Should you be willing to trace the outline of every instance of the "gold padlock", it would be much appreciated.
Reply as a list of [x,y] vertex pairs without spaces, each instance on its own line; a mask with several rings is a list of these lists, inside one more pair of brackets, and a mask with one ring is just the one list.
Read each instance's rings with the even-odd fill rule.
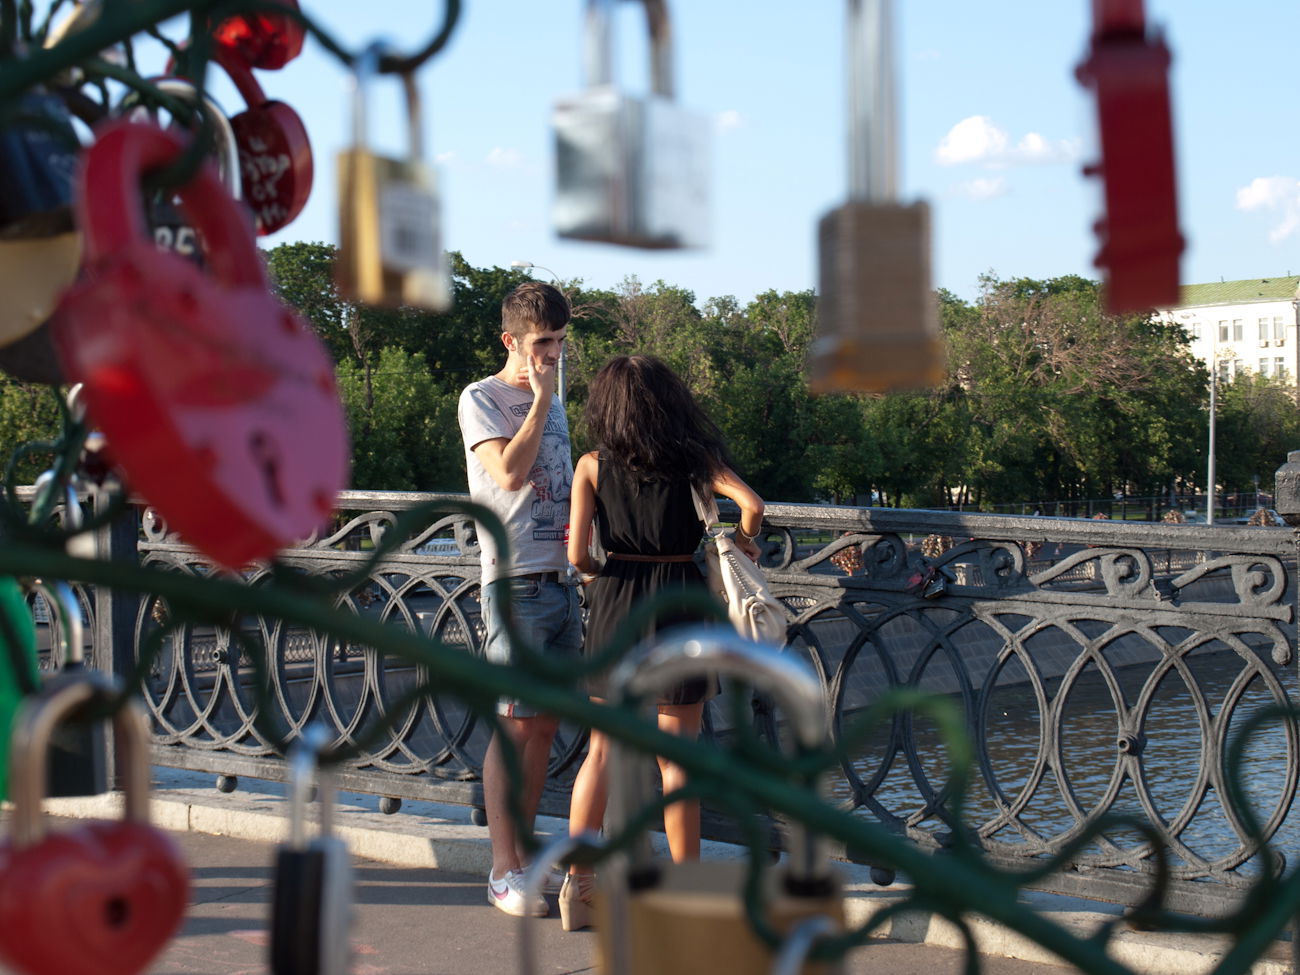
[[[742,861],[666,863],[652,860],[648,838],[643,833],[628,852],[612,858],[609,868],[600,875],[596,899],[598,970],[608,975],[725,975],[769,971],[778,955],[752,929],[742,895],[749,865]],[[731,677],[777,698],[795,740],[806,749],[822,744],[826,731],[825,705],[818,680],[804,664],[787,654],[741,639],[730,627],[704,626],[674,631],[667,640],[631,655],[611,675],[611,688],[626,707],[641,707],[676,682],[708,672]],[[823,843],[805,830],[792,830],[788,859],[784,867],[764,866],[762,880],[764,918],[785,937],[810,918],[825,917],[829,932],[842,932],[845,926],[842,883],[828,861]],[[645,759],[616,740],[611,743],[609,834],[616,834],[651,797]],[[841,971],[839,963],[819,963],[800,966],[795,971],[825,975]]]
[[819,224],[819,292],[816,333],[810,348],[810,386],[813,392],[880,392],[934,385],[943,379],[944,357],[931,281],[929,209],[923,201],[905,207],[896,202],[896,144],[890,0],[849,0],[848,35],[850,134],[850,201],[826,215]]
[[342,296],[366,304],[388,306],[414,306],[437,312],[451,307],[450,275],[442,244],[441,211],[436,172],[424,160],[420,100],[414,72],[402,74],[409,135],[408,159],[400,160],[376,156],[367,146],[364,87],[376,73],[385,48],[374,43],[354,62],[353,146],[338,155],[340,241],[335,280]]

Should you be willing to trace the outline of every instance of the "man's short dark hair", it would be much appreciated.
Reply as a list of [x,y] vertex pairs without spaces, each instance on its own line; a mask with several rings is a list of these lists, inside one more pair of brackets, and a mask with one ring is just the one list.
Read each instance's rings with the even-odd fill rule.
[[521,284],[507,295],[502,304],[502,325],[504,331],[519,339],[531,332],[552,331],[564,328],[570,320],[571,310],[568,301],[558,289],[544,282],[530,281]]

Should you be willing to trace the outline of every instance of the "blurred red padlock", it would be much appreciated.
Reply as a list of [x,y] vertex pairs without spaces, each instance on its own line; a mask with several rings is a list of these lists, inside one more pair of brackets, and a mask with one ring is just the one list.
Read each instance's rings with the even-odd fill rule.
[[1098,175],[1103,179],[1105,215],[1095,226],[1101,245],[1094,262],[1105,274],[1106,308],[1112,315],[1179,304],[1179,260],[1185,244],[1178,227],[1174,142],[1168,77],[1172,55],[1159,32],[1147,28],[1143,0],[1093,0],[1093,29],[1087,58],[1075,69],[1078,80],[1096,94],[1101,161],[1085,168],[1086,175]]
[[179,136],[151,125],[116,119],[97,132],[98,139],[85,153],[78,181],[77,216],[85,237],[84,277],[66,292],[51,321],[55,341],[68,381],[82,381],[89,415],[106,437],[129,486],[157,509],[171,527],[213,560],[231,569],[262,558],[312,532],[331,514],[337,493],[345,484],[348,462],[347,434],[329,356],[307,323],[271,295],[249,221],[208,162],[178,193],[182,208],[203,243],[207,272],[154,245],[144,224],[141,178],[179,157],[185,147]]
[[149,824],[149,730],[141,706],[133,701],[118,710],[113,721],[124,791],[124,818],[119,821],[90,821],[60,832],[47,832],[40,808],[46,789],[46,762],[53,729],[89,706],[111,703],[116,691],[98,674],[25,699],[15,720],[10,763],[13,810],[10,840],[0,847],[0,958],[8,968],[26,975],[135,975],[145,969],[167,943],[181,923],[188,897],[188,870],[172,838]]
[[[222,22],[215,30],[213,35],[217,48],[228,52],[248,67],[272,70],[280,69],[300,54],[305,37],[305,28],[302,22],[292,14],[261,10],[237,15]],[[295,13],[300,9],[296,0],[270,0]]]
[[229,75],[248,108],[230,119],[239,154],[244,202],[252,209],[259,235],[271,234],[288,225],[301,212],[309,197],[313,180],[313,157],[307,130],[298,113],[287,103],[267,98],[250,68],[228,51],[219,48],[214,58]]

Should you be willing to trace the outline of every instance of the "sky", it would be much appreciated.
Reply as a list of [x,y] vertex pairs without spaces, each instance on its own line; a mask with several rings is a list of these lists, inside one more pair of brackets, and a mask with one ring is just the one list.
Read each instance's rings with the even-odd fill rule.
[[[527,260],[565,280],[611,289],[630,276],[688,288],[699,302],[730,294],[743,304],[762,292],[816,288],[816,222],[847,198],[845,2],[670,0],[677,100],[712,121],[712,245],[696,251],[661,252],[557,239],[550,221],[554,174],[550,116],[554,102],[581,89],[583,0],[465,0],[462,18],[449,46],[419,72],[427,154],[443,186],[444,244],[480,268]],[[969,300],[977,296],[979,275],[1044,278],[1074,273],[1098,279],[1092,224],[1100,214],[1100,186],[1081,172],[1095,146],[1095,107],[1072,73],[1086,51],[1092,5],[1086,0],[903,0],[895,5],[900,201],[927,200],[933,212],[933,284]],[[1187,241],[1181,280],[1186,284],[1300,273],[1300,130],[1293,107],[1300,99],[1293,45],[1300,32],[1300,4],[1290,0],[1147,0],[1147,21],[1162,31],[1174,57],[1171,80],[1181,229]],[[334,156],[352,140],[348,72],[311,38],[302,56],[281,71],[259,74],[266,94],[294,105],[306,122],[316,155],[315,186],[305,212],[264,246],[301,240],[338,242]],[[381,38],[408,52],[423,44],[442,12],[427,0],[301,0],[302,7],[352,50]],[[367,87],[367,136],[376,151],[400,156],[407,148],[400,83],[383,76]],[[620,85],[635,95],[648,89],[644,19],[635,3],[618,10],[613,58]],[[241,107],[231,88],[215,85],[218,100],[231,112]]]

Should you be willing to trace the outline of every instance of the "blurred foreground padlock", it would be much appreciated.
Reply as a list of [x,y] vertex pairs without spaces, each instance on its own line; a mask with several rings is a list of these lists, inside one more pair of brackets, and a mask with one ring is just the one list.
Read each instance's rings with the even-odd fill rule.
[[672,68],[671,28],[665,0],[642,0],[646,13],[650,47],[651,94],[642,98],[629,97],[614,84],[611,63],[611,15],[617,0],[587,0],[584,90],[557,103],[553,112],[557,180],[553,216],[558,236],[647,248],[696,248],[708,246],[710,234],[710,187],[709,118],[684,111],[675,101]]
[[215,58],[229,76],[248,107],[229,120],[238,152],[244,200],[253,213],[258,234],[267,235],[282,229],[298,216],[309,198],[314,174],[313,158],[307,130],[298,113],[287,103],[267,98],[251,69],[238,59],[218,48]]
[[[330,775],[319,765],[319,755],[328,743],[328,734],[321,725],[310,725],[291,749],[289,760],[290,823],[288,841],[277,850],[270,941],[271,970],[274,975],[342,975],[350,969],[353,885],[351,864],[345,841],[332,833],[334,789]],[[318,780],[319,834],[310,840],[307,835],[307,809],[314,771]]]
[[848,37],[850,132],[850,201],[823,217],[818,227],[819,285],[816,334],[810,350],[810,386],[814,393],[880,392],[934,385],[943,379],[944,359],[931,280],[929,207],[922,201],[906,207],[896,202],[896,148],[890,0],[849,0]]
[[[12,813],[10,840],[0,847],[0,962],[22,975],[136,975],[146,969],[179,927],[188,899],[188,871],[172,838],[149,824],[149,729],[141,706],[135,701],[119,702],[117,689],[99,674],[27,698],[15,723],[10,756]],[[73,712],[118,705],[112,720],[124,794],[124,818],[119,821],[88,821],[57,832],[47,832],[40,805],[46,794],[46,759],[51,735]]]
[[266,557],[317,529],[330,515],[338,492],[347,481],[348,447],[344,417],[328,354],[308,323],[272,295],[247,212],[232,199],[208,162],[177,193],[204,249],[207,271],[156,247],[144,224],[141,185],[146,175],[175,162],[186,150],[180,136],[155,126],[118,118],[99,128],[97,142],[87,150],[78,191],[78,218],[86,243],[86,273],[61,299],[50,325],[66,375],[84,384],[83,394],[91,423],[108,438],[116,465],[133,491],[159,510],[172,528],[214,561],[232,569]]
[[[45,794],[51,798],[99,795],[109,790],[107,754],[108,746],[104,722],[90,719],[85,714],[71,714],[50,734],[48,786]],[[51,666],[58,657],[58,669],[45,680],[44,689],[50,693],[69,684],[98,679],[98,675],[87,667],[84,656],[84,627],[80,605],[70,585],[63,581],[45,581],[37,579],[33,586],[43,598],[49,611],[51,638]]]
[[424,159],[420,98],[414,72],[402,74],[406,103],[409,146],[408,158],[400,160],[377,156],[367,146],[365,88],[377,72],[384,47],[372,44],[354,63],[353,146],[338,156],[340,229],[336,281],[342,296],[365,304],[389,306],[413,306],[442,312],[451,306],[450,274],[442,246],[441,207],[436,173]]
[[[596,905],[600,973],[607,975],[749,975],[770,970],[777,955],[753,930],[744,905],[743,890],[750,864],[743,861],[664,863],[652,860],[649,839],[642,833],[628,852],[612,858],[609,869],[599,875]],[[628,657],[611,675],[611,688],[624,707],[646,710],[663,690],[684,679],[711,672],[736,679],[777,699],[798,747],[809,750],[823,743],[826,725],[825,706],[818,681],[806,667],[789,656],[743,639],[730,627],[709,626],[673,631],[667,640]],[[762,870],[762,909],[767,922],[783,936],[812,917],[826,917],[830,933],[845,930],[841,881],[831,868],[821,841],[801,829],[791,829],[787,862],[780,867],[753,865]],[[646,776],[650,763],[615,738],[611,749],[609,835],[617,835],[654,795]],[[793,971],[826,975],[842,970],[838,962],[800,966]]]
[[[74,179],[79,145],[66,104],[55,94],[39,90],[26,92],[6,106],[0,121],[0,296],[0,350],[31,337],[47,319],[63,289],[75,279],[81,256],[81,239],[73,224],[72,208]],[[56,371],[28,366],[28,357],[20,355],[0,359],[0,367],[23,381],[57,383],[61,378]]]

